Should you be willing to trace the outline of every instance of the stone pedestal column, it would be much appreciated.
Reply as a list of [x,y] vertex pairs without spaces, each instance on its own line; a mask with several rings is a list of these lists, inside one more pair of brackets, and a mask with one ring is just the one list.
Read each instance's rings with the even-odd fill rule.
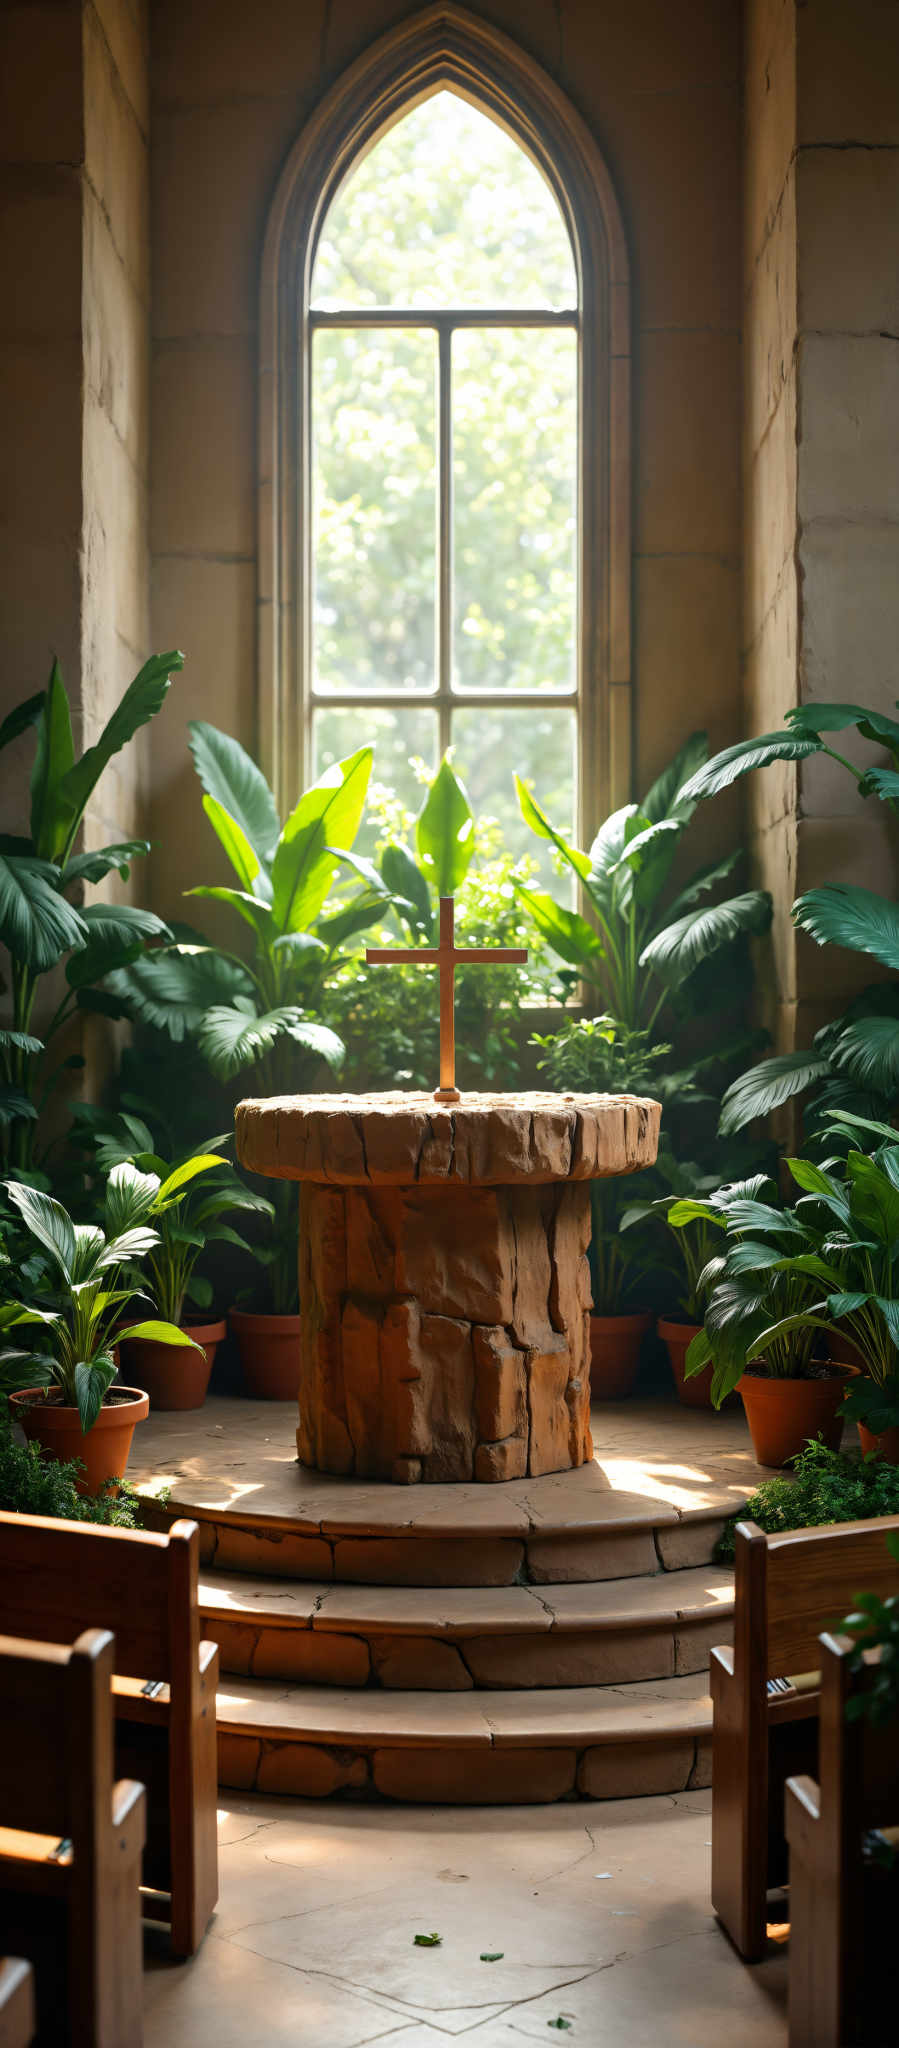
[[399,1482],[501,1480],[573,1468],[592,1457],[589,1386],[589,1181],[642,1168],[655,1159],[660,1111],[657,1103],[632,1097],[468,1096],[446,1109],[424,1094],[309,1096],[245,1102],[237,1110],[237,1150],[243,1164],[259,1174],[302,1182],[299,1267],[302,1328],[297,1442],[301,1461],[326,1471]]

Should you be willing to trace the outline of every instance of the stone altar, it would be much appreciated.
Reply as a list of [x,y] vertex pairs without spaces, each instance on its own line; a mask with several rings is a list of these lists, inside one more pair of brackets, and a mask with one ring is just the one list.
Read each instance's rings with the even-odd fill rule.
[[568,1469],[590,1460],[589,1309],[590,1180],[638,1170],[655,1160],[660,1116],[658,1102],[633,1096],[467,1095],[449,1108],[427,1095],[399,1094],[292,1096],[240,1103],[236,1117],[237,1151],[242,1164],[258,1174],[301,1182],[299,1279],[301,1314],[298,1450],[302,1462],[327,1472],[393,1481],[498,1481]]

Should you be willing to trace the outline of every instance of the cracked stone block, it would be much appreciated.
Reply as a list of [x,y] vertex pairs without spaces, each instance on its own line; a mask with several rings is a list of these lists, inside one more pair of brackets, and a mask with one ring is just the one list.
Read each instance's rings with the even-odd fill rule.
[[343,1633],[327,1634],[309,1629],[262,1629],[250,1669],[255,1678],[271,1677],[295,1682],[358,1688],[368,1685],[371,1667],[368,1644],[359,1637]]
[[365,1755],[311,1744],[275,1743],[263,1740],[254,1788],[261,1792],[299,1797],[324,1798],[344,1790],[363,1790],[368,1782],[368,1763]]
[[441,1587],[500,1586],[515,1584],[523,1562],[524,1544],[518,1539],[481,1536],[473,1540],[418,1537],[413,1539],[364,1537],[335,1539],[333,1577],[339,1582],[373,1585],[408,1585]]
[[655,1573],[657,1565],[652,1529],[647,1529],[613,1535],[529,1535],[527,1542],[527,1562],[530,1578],[537,1584],[595,1582]]
[[214,1552],[216,1568],[315,1581],[329,1580],[334,1576],[331,1544],[322,1537],[295,1535],[289,1531],[240,1528],[224,1521],[218,1525],[218,1539]]
[[673,1676],[675,1671],[673,1641],[670,1632],[634,1630],[621,1634],[553,1630],[531,1636],[473,1636],[466,1644],[466,1662],[477,1686],[488,1688],[532,1689],[618,1684]]
[[674,1792],[686,1789],[694,1766],[695,1743],[691,1737],[672,1737],[655,1743],[629,1742],[603,1744],[586,1750],[579,1764],[577,1790],[584,1796],[597,1799],[612,1799]]
[[218,1731],[217,1738],[217,1767],[219,1784],[237,1790],[250,1790],[254,1788],[262,1750],[261,1738]]
[[589,1178],[635,1170],[655,1159],[659,1105],[635,1097],[467,1096],[451,1108],[425,1096],[399,1095],[290,1097],[238,1106],[238,1156],[256,1171],[301,1182],[299,1271],[302,1336],[297,1444],[300,1458],[323,1471],[402,1483],[490,1482],[571,1469],[593,1457],[589,1420]]
[[724,1518],[684,1520],[675,1525],[657,1530],[656,1538],[659,1560],[665,1570],[673,1571],[705,1565],[712,1561],[715,1548],[725,1526]]

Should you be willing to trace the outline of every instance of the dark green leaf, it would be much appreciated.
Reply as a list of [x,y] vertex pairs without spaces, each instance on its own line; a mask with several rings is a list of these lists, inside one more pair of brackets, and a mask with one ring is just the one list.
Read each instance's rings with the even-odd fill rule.
[[30,727],[36,724],[41,716],[45,699],[45,692],[41,691],[25,700],[8,714],[0,725],[0,751],[7,746]]
[[828,1074],[828,1059],[808,1052],[798,1051],[773,1057],[761,1062],[733,1083],[724,1095],[719,1130],[722,1136],[738,1132],[756,1117],[765,1116],[796,1095],[804,1092]]
[[101,1352],[91,1363],[80,1362],[75,1365],[74,1376],[76,1398],[82,1430],[86,1433],[93,1427],[101,1408],[105,1394],[115,1377],[116,1369],[112,1356]]
[[770,895],[764,891],[751,891],[720,904],[689,912],[666,927],[652,938],[640,956],[640,965],[652,967],[663,979],[676,982],[692,972],[707,957],[732,942],[742,934],[756,934],[766,930],[771,921],[772,903]]
[[399,842],[389,842],[382,850],[380,864],[382,881],[391,894],[402,899],[411,908],[409,913],[400,912],[415,938],[421,936],[428,943],[433,932],[433,915],[431,898],[427,880],[423,872],[406,847]]
[[806,758],[820,751],[819,740],[779,732],[740,742],[718,754],[688,779],[681,792],[682,799],[689,803],[696,803],[721,792],[744,774],[777,761],[791,761]]
[[494,1963],[504,1959],[504,1952],[483,1952],[480,1956],[480,1961],[487,1963]]
[[680,793],[689,780],[708,760],[708,734],[704,731],[695,731],[653,784],[640,805],[640,810],[651,822],[676,817],[685,824],[692,815],[695,804],[688,801],[684,803],[679,802]]
[[43,972],[55,964],[62,954],[86,941],[87,928],[81,915],[66,900],[57,887],[58,870],[49,864],[29,857],[0,855],[0,937],[13,955],[37,972]]
[[845,884],[836,884],[809,891],[798,898],[793,907],[794,922],[820,945],[829,943],[871,955],[895,972],[899,972],[899,906],[875,892]]
[[72,844],[85,807],[107,763],[160,708],[170,687],[172,671],[179,671],[183,665],[183,655],[174,651],[161,655],[151,656],[129,686],[103,730],[98,741],[76,762],[59,786],[59,800],[66,808],[67,844]]
[[65,865],[65,878],[66,886],[76,881],[98,882],[115,869],[124,880],[128,878],[131,860],[147,854],[150,850],[150,843],[145,840],[134,840],[117,844],[112,844],[92,852],[70,857]]
[[593,927],[578,913],[555,903],[547,893],[531,891],[516,884],[517,894],[528,910],[539,930],[562,958],[581,970],[589,979],[605,958],[603,946]]
[[54,659],[42,712],[37,727],[37,746],[31,772],[31,837],[38,856],[55,861],[65,849],[68,807],[60,795],[61,787],[73,764],[74,752],[69,705],[58,662]]
[[846,1025],[835,1039],[833,1053],[835,1060],[861,1087],[870,1087],[888,1096],[899,1096],[899,1023],[895,1018],[884,1016],[871,1016]]
[[248,996],[253,986],[250,977],[242,968],[209,946],[177,945],[165,950],[144,954],[122,970],[109,974],[108,987],[125,1002],[129,1015],[140,1022],[166,1032],[174,1044],[189,1041],[196,1035],[210,1006]]
[[416,1934],[414,1937],[414,1945],[428,1948],[442,1945],[442,1936],[435,1932],[427,1934]]

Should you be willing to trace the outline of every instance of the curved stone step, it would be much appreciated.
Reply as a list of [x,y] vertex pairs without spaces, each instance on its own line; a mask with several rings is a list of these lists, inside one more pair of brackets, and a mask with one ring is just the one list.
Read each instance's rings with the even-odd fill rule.
[[402,1586],[373,1587],[307,1583],[214,1572],[202,1575],[200,1597],[204,1634],[219,1643],[223,1671],[310,1684],[454,1692],[491,1688],[600,1686],[704,1671],[712,1643],[730,1640],[734,1582],[731,1571],[710,1566],[600,1583],[437,1590]]
[[692,1676],[660,1682],[572,1689],[469,1692],[438,1696],[431,1692],[356,1691],[237,1678],[222,1681],[217,1702],[220,1783],[233,1788],[314,1797],[345,1791],[424,1803],[545,1803],[574,1795],[603,1799],[675,1791],[709,1784],[711,1707],[704,1677]]
[[655,1401],[603,1405],[593,1411],[595,1462],[571,1471],[491,1485],[469,1483],[404,1486],[332,1478],[297,1465],[294,1445],[295,1411],[291,1405],[212,1397],[198,1414],[152,1413],[139,1433],[132,1462],[139,1491],[163,1497],[165,1519],[187,1514],[200,1522],[202,1562],[217,1568],[306,1582],[448,1588],[593,1583],[709,1564],[726,1514],[740,1507],[763,1475],[755,1464],[743,1416],[719,1415]]

